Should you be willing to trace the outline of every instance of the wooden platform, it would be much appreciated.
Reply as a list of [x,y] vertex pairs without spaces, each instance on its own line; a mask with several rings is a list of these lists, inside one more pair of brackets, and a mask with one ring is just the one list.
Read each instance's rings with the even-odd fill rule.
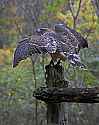
[[48,102],[57,103],[64,102],[68,102],[83,103],[99,103],[99,87],[91,88],[66,88],[68,87],[64,88],[53,87],[49,88],[45,87],[40,87],[42,88],[38,88],[37,91],[36,89],[33,95],[35,97],[38,99],[48,103]]

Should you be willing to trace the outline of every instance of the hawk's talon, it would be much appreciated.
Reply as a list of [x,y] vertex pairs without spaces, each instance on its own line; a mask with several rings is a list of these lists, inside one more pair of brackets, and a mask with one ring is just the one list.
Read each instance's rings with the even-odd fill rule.
[[54,63],[52,59],[50,62],[51,67],[52,66],[54,66]]
[[58,65],[56,66],[61,65],[61,60],[59,58],[59,60],[55,62],[52,60],[51,59],[50,63],[51,66],[55,66]]
[[57,63],[57,65],[60,65],[61,64],[61,60],[59,59]]

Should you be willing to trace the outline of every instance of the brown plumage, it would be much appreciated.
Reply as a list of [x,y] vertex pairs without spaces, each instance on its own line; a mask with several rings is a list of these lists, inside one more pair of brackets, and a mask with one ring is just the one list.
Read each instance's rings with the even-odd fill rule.
[[84,67],[84,66],[81,62],[78,53],[81,47],[82,48],[88,47],[88,43],[87,42],[79,33],[74,30],[72,30],[69,28],[65,26],[58,24],[56,25],[54,30],[51,30],[47,28],[41,28],[37,30],[37,35],[34,35],[30,37],[24,39],[19,42],[16,48],[14,55],[13,63],[13,67],[17,66],[20,61],[25,59],[30,56],[37,53],[38,54],[42,54],[49,53],[54,61],[58,58],[62,60],[68,59],[70,63],[74,66]]

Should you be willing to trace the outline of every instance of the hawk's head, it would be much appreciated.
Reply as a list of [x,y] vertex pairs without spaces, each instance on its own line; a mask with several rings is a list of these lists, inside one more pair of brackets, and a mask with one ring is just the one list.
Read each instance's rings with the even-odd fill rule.
[[55,26],[55,31],[58,32],[64,32],[66,27],[66,25],[62,23],[58,23],[60,24],[55,24],[54,28]]
[[36,32],[38,35],[43,35],[44,33],[49,31],[49,29],[47,28],[38,28],[37,27]]

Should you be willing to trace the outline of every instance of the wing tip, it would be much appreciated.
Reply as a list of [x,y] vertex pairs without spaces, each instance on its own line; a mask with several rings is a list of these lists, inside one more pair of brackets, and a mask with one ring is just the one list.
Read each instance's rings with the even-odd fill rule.
[[16,61],[14,57],[13,61],[12,66],[14,69],[18,64],[19,62]]
[[14,64],[13,62],[12,67],[13,68],[14,68],[19,64]]

